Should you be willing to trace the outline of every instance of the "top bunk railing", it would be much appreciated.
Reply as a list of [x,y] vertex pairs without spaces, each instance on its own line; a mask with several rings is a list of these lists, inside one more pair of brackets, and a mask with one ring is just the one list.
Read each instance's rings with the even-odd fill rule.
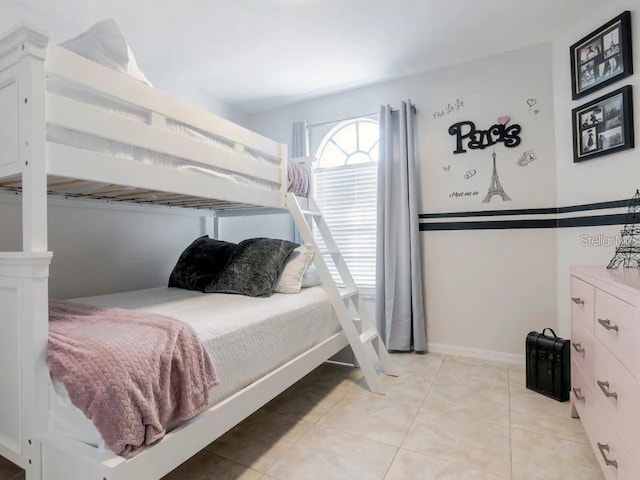
[[[57,178],[49,183],[55,193],[98,198],[113,198],[103,190],[112,191],[114,185],[126,186],[141,194],[140,203],[162,203],[172,205],[165,194],[175,195],[179,205],[213,208],[219,205],[245,204],[282,208],[287,190],[287,147],[225,119],[188,104],[132,78],[91,61],[55,45],[48,45],[46,37],[27,27],[21,27],[0,39],[0,118],[10,120],[17,111],[2,112],[4,97],[19,96],[20,58],[32,54],[34,45],[38,47],[39,59],[44,62],[44,78],[29,79],[34,86],[41,82],[46,114],[44,119],[27,118],[26,128],[38,128],[37,122],[44,121],[46,130],[45,162],[47,175]],[[59,184],[68,184],[70,179],[96,183],[95,187],[66,192],[60,191]],[[16,173],[15,162],[4,162],[0,157],[0,179]],[[14,177],[8,183],[0,180],[0,187],[19,188]],[[10,127],[1,142],[14,146]],[[136,200],[136,195],[126,189],[123,194]]]
[[46,63],[46,72],[48,77],[57,77],[84,87],[166,118],[181,122],[194,128],[228,140],[237,145],[239,149],[248,148],[261,153],[275,160],[280,159],[282,154],[282,144],[278,143],[230,121],[182,101],[166,93],[149,86],[137,80],[98,64],[56,45],[49,45]]

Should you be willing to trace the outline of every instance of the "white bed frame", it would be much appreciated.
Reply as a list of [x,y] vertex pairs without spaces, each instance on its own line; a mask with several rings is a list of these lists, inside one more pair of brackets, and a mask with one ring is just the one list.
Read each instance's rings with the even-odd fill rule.
[[[287,146],[277,143],[120,74],[49,43],[46,35],[23,25],[0,37],[0,187],[22,192],[22,252],[0,252],[0,454],[26,470],[28,480],[158,480],[346,346],[350,344],[372,391],[384,393],[370,354],[375,352],[386,374],[396,373],[369,317],[361,314],[361,329],[349,311],[349,301],[358,312],[363,308],[359,294],[312,198],[303,208],[296,197],[287,193]],[[97,184],[88,198],[198,208],[211,219],[219,208],[264,207],[290,211],[305,241],[316,245],[308,222],[314,220],[325,238],[329,251],[342,273],[347,290],[338,291],[321,254],[314,260],[343,330],[166,435],[161,441],[130,460],[102,453],[89,445],[57,435],[48,429],[50,375],[44,359],[48,338],[48,276],[52,255],[47,246],[47,198],[50,193],[67,194],[67,187]],[[269,191],[201,174],[179,171],[47,141],[47,129],[57,126],[184,159],[200,165],[213,166],[277,184],[277,191]],[[148,115],[146,125],[48,91],[46,79],[55,77],[135,107]],[[232,152],[191,139],[163,128],[169,118],[234,143]],[[245,156],[246,148],[272,161],[263,161]]]

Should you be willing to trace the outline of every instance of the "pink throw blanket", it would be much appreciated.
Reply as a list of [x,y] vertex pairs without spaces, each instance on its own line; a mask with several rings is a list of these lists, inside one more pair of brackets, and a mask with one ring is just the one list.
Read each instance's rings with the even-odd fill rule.
[[53,377],[65,385],[71,400],[94,424],[111,450],[126,458],[131,458],[144,448],[163,437],[169,425],[190,419],[208,407],[210,389],[219,382],[209,356],[191,327],[183,322],[159,315],[114,308],[104,308],[52,300],[49,305],[49,338],[47,361]]

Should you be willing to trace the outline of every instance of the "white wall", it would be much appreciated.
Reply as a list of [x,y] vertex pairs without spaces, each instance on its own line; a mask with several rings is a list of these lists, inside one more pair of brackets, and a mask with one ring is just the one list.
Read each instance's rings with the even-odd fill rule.
[[[553,100],[551,78],[551,46],[547,44],[495,56],[423,75],[350,91],[251,116],[249,127],[278,141],[289,142],[293,121],[305,120],[312,124],[376,112],[383,102],[395,106],[409,97],[418,107],[417,126],[423,213],[459,212],[491,209],[553,207],[556,201]],[[543,230],[443,231],[422,233],[429,343],[432,349],[514,358],[523,354],[524,338],[528,331],[556,325],[556,239],[553,229]],[[522,145],[512,150],[496,144],[500,177],[505,189],[514,200],[506,203],[495,197],[489,206],[480,202],[488,188],[492,172],[491,149],[453,156],[455,141],[447,132],[452,123],[463,120],[474,120],[479,128],[489,128],[501,115],[510,115],[513,123],[522,124]],[[463,108],[443,118],[434,119],[433,112],[460,98],[465,103]],[[517,157],[531,148],[539,158],[526,167],[516,166]],[[478,190],[479,197],[456,199],[448,195],[457,190]],[[311,143],[318,145],[323,129],[312,129]],[[529,110],[528,98],[536,98],[538,114]],[[468,181],[463,176],[469,170],[476,170],[477,174]],[[450,171],[446,173],[442,167],[451,165]]]
[[219,233],[218,237],[222,240],[236,243],[248,238],[262,237],[271,238],[279,238],[287,240],[292,240],[293,236],[292,224],[290,218],[290,214],[251,215],[244,215],[224,217],[219,218]]
[[0,31],[4,31],[19,23],[24,17],[26,13],[26,8],[22,0],[3,0],[1,5],[2,13],[0,17]]
[[[640,111],[640,74],[635,74],[576,101],[572,101],[569,56],[570,46],[625,10],[632,10],[632,27],[635,71],[640,70],[640,11],[637,0],[603,2],[603,10],[593,13],[583,12],[579,17],[583,20],[570,26],[562,37],[556,39],[553,44],[553,66],[556,137],[558,193],[558,206],[576,205],[619,200],[630,198],[640,186],[640,166],[637,149],[609,155],[573,164],[571,110],[605,94],[628,84],[634,85],[635,136],[636,146],[640,140],[640,123],[638,115]],[[563,335],[570,335],[569,285],[569,266],[579,264],[606,265],[613,256],[616,248],[608,242],[623,228],[619,225],[582,228],[562,228],[558,232],[558,310],[560,329]],[[584,238],[593,238],[598,245],[585,246]]]
[[[154,209],[102,204],[77,200],[63,201],[50,199],[49,212],[49,249],[54,253],[50,273],[50,294],[52,298],[72,298],[163,286],[167,284],[170,273],[180,254],[193,240],[205,232],[200,217],[182,214],[176,209]],[[2,194],[0,198],[0,251],[21,251],[21,206],[18,195],[13,200]]]

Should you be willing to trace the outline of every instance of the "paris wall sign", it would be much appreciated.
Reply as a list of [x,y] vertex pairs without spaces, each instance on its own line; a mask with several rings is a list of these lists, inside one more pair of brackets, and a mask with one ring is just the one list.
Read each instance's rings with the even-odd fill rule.
[[[501,143],[508,148],[518,147],[522,141],[521,137],[522,127],[517,124],[508,124],[511,120],[509,115],[498,116],[497,123],[486,130],[477,129],[475,123],[470,121],[465,121],[454,124],[449,128],[449,134],[455,137],[456,147],[453,153],[458,154],[466,153],[467,149],[472,150],[483,150]],[[511,201],[511,197],[506,193],[499,179],[495,148],[492,154],[493,165],[491,178],[487,194],[483,198],[482,203],[490,203],[493,197],[498,196],[505,202]],[[480,194],[477,190],[472,191],[454,192],[450,194],[450,198],[458,198],[473,197]],[[465,173],[464,179],[468,180],[476,175],[477,170],[470,170]],[[536,158],[532,151],[528,151],[526,158],[530,161]]]
[[467,152],[467,149],[474,150],[478,149],[482,150],[502,142],[506,148],[514,148],[521,144],[521,140],[520,135],[522,131],[522,127],[517,124],[508,125],[511,119],[510,117],[505,115],[498,118],[496,123],[486,130],[481,130],[477,129],[475,123],[471,121],[467,121],[459,122],[450,126],[448,131],[450,135],[454,136],[456,140],[456,149],[452,152],[455,154],[462,154]]

